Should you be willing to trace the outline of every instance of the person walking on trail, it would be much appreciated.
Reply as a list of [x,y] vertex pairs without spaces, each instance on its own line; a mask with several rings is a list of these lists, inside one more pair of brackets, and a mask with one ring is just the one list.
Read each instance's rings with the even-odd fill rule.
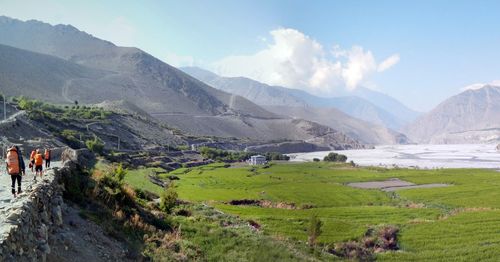
[[45,169],[50,168],[51,154],[51,153],[50,149],[46,148],[44,153],[45,163]]
[[22,175],[25,175],[25,164],[20,150],[17,146],[13,146],[7,151],[6,162],[6,168],[8,173],[11,177],[12,183],[11,188],[12,186],[12,193],[14,197],[16,197],[16,193],[15,186],[17,180],[17,196],[22,192],[21,185]]
[[30,167],[32,174],[34,171],[34,161],[35,161],[34,159],[36,152],[34,148],[31,152],[30,157],[30,163],[29,167]]
[[43,155],[41,154],[39,149],[37,149],[36,152],[34,159],[35,165],[35,175],[34,179],[36,182],[36,177],[38,174],[41,178],[43,174]]

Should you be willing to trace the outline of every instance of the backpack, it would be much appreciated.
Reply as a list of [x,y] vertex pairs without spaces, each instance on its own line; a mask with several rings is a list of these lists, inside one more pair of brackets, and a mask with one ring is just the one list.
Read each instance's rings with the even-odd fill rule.
[[15,148],[12,148],[8,151],[6,161],[8,172],[10,175],[16,175],[20,173],[19,155],[18,154],[17,150]]
[[43,158],[42,154],[39,153],[35,155],[35,164],[36,166],[40,166],[43,165]]

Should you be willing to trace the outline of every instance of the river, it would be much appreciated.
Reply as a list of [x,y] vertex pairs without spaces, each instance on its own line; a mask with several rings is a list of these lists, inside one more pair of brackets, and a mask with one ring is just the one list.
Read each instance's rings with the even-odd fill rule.
[[360,166],[378,166],[391,167],[395,166],[404,167],[435,168],[481,168],[500,169],[500,152],[496,150],[496,144],[461,144],[459,145],[390,145],[376,146],[375,149],[355,150],[330,151],[289,154],[291,161],[303,162],[306,161],[311,161],[315,158],[323,159],[329,152],[334,152],[346,155],[349,161],[353,161]]

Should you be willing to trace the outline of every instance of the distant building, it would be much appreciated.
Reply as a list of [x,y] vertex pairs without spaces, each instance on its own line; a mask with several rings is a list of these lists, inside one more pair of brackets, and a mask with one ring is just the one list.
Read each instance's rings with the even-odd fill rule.
[[265,156],[259,155],[254,155],[256,156],[251,156],[249,162],[250,165],[263,165],[267,163],[266,158]]

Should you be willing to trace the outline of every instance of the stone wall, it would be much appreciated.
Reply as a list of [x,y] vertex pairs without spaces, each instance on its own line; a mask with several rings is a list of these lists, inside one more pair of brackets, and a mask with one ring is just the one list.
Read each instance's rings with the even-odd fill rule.
[[28,186],[23,193],[9,205],[7,209],[2,211],[0,215],[0,261],[45,261],[47,256],[50,252],[49,235],[63,225],[62,211],[64,204],[62,195],[64,188],[61,177],[64,175],[70,175],[82,159],[82,155],[88,155],[88,151],[82,150],[77,151],[69,149],[65,153],[70,157],[63,165],[59,162],[54,163],[57,167],[46,172],[43,180]]

